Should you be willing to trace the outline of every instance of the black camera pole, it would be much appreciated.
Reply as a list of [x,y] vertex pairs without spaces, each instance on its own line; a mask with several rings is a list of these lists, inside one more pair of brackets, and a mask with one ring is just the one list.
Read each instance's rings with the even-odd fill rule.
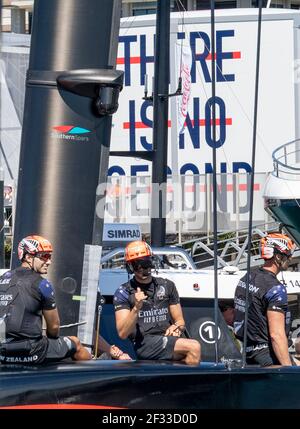
[[165,245],[166,231],[166,202],[167,180],[168,131],[168,105],[170,97],[181,95],[181,82],[179,79],[178,88],[174,93],[169,94],[169,55],[170,33],[170,0],[157,0],[156,31],[155,54],[155,69],[154,88],[153,95],[148,97],[146,87],[144,99],[153,102],[153,149],[148,151],[111,151],[110,156],[135,157],[147,160],[152,162],[152,184],[151,207],[151,245],[160,247]]
[[[114,110],[111,105],[122,85],[122,76],[115,71],[121,8],[121,0],[35,0],[34,6],[29,69],[27,77],[24,116],[22,136],[12,264],[13,268],[18,264],[16,252],[18,242],[28,234],[41,234],[52,242],[54,249],[53,261],[48,278],[56,286],[58,306],[63,326],[78,320],[81,286],[84,244],[92,244],[96,194],[101,165],[101,176],[106,178],[110,143],[111,116],[105,116],[105,112],[111,114]],[[102,99],[98,93],[104,87]],[[101,237],[97,244],[101,244]]]
[[[155,73],[153,97],[153,151],[152,174],[152,189],[151,212],[151,244],[154,246],[164,246],[166,234],[166,209],[167,167],[168,145],[168,133],[169,73],[169,55],[170,33],[170,0],[158,1],[157,7],[156,30],[155,59]],[[154,212],[158,207],[158,213]]]

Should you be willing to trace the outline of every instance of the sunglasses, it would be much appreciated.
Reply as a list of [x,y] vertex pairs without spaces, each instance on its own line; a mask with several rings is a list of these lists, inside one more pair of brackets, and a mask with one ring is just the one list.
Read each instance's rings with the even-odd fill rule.
[[52,254],[50,253],[38,253],[37,252],[36,257],[44,261],[45,262],[49,261],[50,259],[51,261]]
[[143,269],[153,268],[153,264],[152,259],[148,259],[142,260],[134,261],[133,265],[134,269],[138,269],[140,266]]

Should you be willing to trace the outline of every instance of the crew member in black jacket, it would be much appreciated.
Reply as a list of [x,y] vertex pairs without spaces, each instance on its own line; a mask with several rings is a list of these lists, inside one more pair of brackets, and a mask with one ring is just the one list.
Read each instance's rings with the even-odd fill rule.
[[[50,361],[58,361],[70,357],[75,360],[91,360],[91,355],[87,349],[83,347],[78,338],[74,336],[67,337],[59,336],[60,321],[56,306],[54,289],[50,282],[41,276],[46,274],[51,263],[52,251],[52,244],[46,239],[37,235],[30,235],[20,241],[18,248],[18,255],[22,265],[15,270],[6,272],[0,279],[0,362],[5,363],[39,364]],[[44,316],[46,327],[46,335],[43,335],[42,324],[42,316]]]
[[152,251],[149,245],[142,241],[135,241],[126,246],[125,257],[128,271],[135,274],[133,279],[120,286],[114,294],[114,304],[117,330],[120,338],[125,339],[129,337],[133,344],[138,358],[148,360],[162,359],[183,361],[187,364],[196,365],[200,363],[200,343],[193,339],[182,338],[181,334],[185,329],[185,324],[177,290],[174,283],[165,279],[152,277],[151,270],[153,268]]
[[[264,260],[264,266],[251,271],[249,277],[249,292],[247,338],[246,350],[247,364],[257,364],[263,366],[281,365],[290,366],[296,364],[288,351],[288,342],[287,335],[289,331],[290,319],[290,314],[288,307],[287,291],[285,285],[280,282],[276,277],[280,271],[284,271],[288,269],[289,262],[295,247],[293,241],[286,235],[279,233],[271,233],[261,239],[261,256]],[[244,331],[244,319],[246,304],[245,300],[246,290],[246,274],[238,283],[235,293],[235,318],[234,327],[235,333],[239,340],[243,341]]]

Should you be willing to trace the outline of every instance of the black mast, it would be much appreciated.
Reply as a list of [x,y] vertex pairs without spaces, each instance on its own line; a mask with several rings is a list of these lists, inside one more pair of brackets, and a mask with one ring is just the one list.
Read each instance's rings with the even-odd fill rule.
[[[57,299],[62,325],[78,321],[84,249],[84,244],[92,244],[96,195],[98,178],[106,176],[109,152],[111,115],[114,111],[112,105],[117,105],[116,97],[122,85],[122,73],[115,70],[121,8],[121,0],[35,0],[34,8],[29,67],[27,78],[21,149],[14,237],[13,267],[17,266],[16,246],[21,239],[30,234],[43,235],[52,242],[54,249],[53,262],[49,272],[49,278],[56,288]],[[99,176],[100,165],[102,170]]]
[[154,246],[164,246],[166,234],[166,193],[167,171],[168,141],[168,104],[169,98],[168,94],[169,82],[169,54],[170,32],[170,0],[158,0],[157,8],[156,27],[155,60],[155,73],[153,97],[153,151],[152,174],[152,190],[151,213],[151,244]]

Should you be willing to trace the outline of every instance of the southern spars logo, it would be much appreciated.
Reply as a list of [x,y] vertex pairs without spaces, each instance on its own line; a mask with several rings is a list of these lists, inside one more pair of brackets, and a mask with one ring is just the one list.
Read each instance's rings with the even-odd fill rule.
[[72,142],[79,142],[77,141],[84,142],[88,142],[90,138],[86,135],[92,132],[89,130],[81,127],[70,125],[62,125],[60,126],[54,126],[52,129],[51,137]]

